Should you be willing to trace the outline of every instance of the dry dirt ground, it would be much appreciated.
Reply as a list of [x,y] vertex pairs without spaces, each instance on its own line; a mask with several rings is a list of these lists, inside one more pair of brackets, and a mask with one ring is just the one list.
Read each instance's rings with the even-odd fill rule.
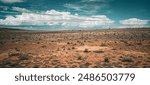
[[72,31],[34,31],[18,30],[4,29],[0,29],[0,67],[6,67],[15,68],[19,67],[27,68],[25,67],[42,68],[125,68],[149,68],[150,66],[150,29],[148,28],[145,28],[141,29],[112,29],[106,30]]

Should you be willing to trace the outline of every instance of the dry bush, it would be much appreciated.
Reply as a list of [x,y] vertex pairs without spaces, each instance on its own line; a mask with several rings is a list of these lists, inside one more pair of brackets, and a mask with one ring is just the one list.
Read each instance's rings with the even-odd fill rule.
[[107,46],[107,44],[105,43],[103,43],[99,46]]
[[48,46],[44,45],[40,47],[45,48]]
[[140,42],[138,43],[136,44],[138,45],[142,45],[142,43]]
[[93,52],[97,53],[104,53],[104,51],[100,50],[96,51]]
[[90,51],[86,48],[85,50],[84,48],[84,52],[88,52]]
[[104,62],[109,63],[109,59],[110,58],[106,57],[104,58]]
[[87,56],[79,56],[81,55],[77,56],[77,60],[86,60],[87,58]]
[[78,67],[83,68],[88,68],[91,64],[87,62],[82,64]]
[[123,62],[134,62],[132,58],[130,57],[124,57],[120,60]]

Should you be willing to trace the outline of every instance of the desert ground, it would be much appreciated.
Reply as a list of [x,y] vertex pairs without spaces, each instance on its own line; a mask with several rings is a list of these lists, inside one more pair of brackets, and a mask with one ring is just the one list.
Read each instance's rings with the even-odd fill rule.
[[3,68],[150,68],[150,28],[146,28],[126,29],[115,29],[97,30],[93,30],[61,31],[40,31],[26,30],[8,29],[0,28],[0,67]]

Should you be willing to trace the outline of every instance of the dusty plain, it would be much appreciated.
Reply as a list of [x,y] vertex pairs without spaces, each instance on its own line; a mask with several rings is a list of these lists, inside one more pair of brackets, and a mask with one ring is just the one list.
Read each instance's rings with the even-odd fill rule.
[[3,68],[150,68],[150,29],[148,28],[124,29],[116,29],[96,30],[92,30],[64,31],[41,31],[9,29],[0,28],[0,67]]

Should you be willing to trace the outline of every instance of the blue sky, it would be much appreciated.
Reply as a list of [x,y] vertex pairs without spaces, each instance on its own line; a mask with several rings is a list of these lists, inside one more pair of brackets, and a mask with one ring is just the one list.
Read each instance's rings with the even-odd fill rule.
[[17,28],[31,29],[35,29],[58,30],[67,30],[86,29],[91,29],[112,28],[136,27],[150,27],[150,21],[149,23],[150,17],[150,0],[0,0],[0,26],[2,27]]

